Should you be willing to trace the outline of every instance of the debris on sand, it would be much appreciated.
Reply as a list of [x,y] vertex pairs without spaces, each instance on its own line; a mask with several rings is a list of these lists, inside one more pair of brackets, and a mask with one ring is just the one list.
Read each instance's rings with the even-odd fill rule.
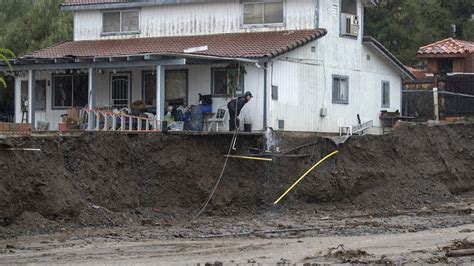
[[432,257],[425,261],[426,263],[433,264],[448,264],[449,262],[447,257],[445,256],[434,256],[436,257]]
[[443,247],[441,250],[445,251],[447,257],[455,257],[470,256],[474,256],[474,242],[469,240],[466,238],[462,239],[457,239],[452,241],[451,245]]
[[451,245],[443,247],[442,250],[445,251],[459,250],[466,249],[470,249],[474,248],[474,242],[469,240],[466,238],[462,239],[457,239],[452,241],[451,244]]
[[346,249],[344,245],[340,244],[340,245],[334,248],[330,248],[324,256],[324,257],[329,258],[335,258],[342,262],[343,263],[354,263],[358,264],[367,263],[366,258],[373,256],[367,252],[363,250],[357,249]]

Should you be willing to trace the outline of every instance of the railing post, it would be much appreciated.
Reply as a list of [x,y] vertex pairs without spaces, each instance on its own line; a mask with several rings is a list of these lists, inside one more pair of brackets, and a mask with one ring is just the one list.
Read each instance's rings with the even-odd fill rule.
[[103,131],[108,131],[108,123],[109,119],[108,121],[109,114],[105,113],[104,114],[104,126]]
[[[156,116],[157,120],[162,121],[164,121],[165,101],[165,67],[161,65],[157,65],[156,69],[157,87],[156,85],[157,90],[156,95]],[[159,130],[159,128],[155,126],[155,130]],[[161,124],[160,127],[161,129]]]
[[100,112],[98,111],[93,112],[95,113],[96,126],[95,129],[96,131],[100,131]]
[[[96,84],[95,86],[96,80],[95,72],[94,68],[89,68],[88,71],[88,107],[90,110],[94,110],[96,103]],[[93,129],[94,122],[95,118],[95,112],[89,112],[88,119],[88,125],[87,130],[92,131]]]
[[433,89],[434,113],[434,119],[435,121],[439,121],[439,102],[438,89],[439,88],[435,87]]
[[37,71],[29,69],[31,70],[28,70],[28,122],[31,124],[32,130],[35,130],[36,121],[35,117],[36,103],[35,95],[36,97],[36,83],[35,78],[36,72]]
[[117,116],[114,112],[112,115],[112,131],[116,131],[117,127],[116,129],[117,120]]
[[125,116],[123,115],[121,115],[120,119],[121,117],[121,125],[120,129],[121,131],[125,131],[125,122],[126,124],[125,120]]

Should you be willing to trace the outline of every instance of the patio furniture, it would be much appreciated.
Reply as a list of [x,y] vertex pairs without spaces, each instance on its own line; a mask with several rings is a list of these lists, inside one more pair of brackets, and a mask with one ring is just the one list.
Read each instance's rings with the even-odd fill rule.
[[213,125],[215,125],[217,133],[219,130],[219,123],[221,123],[223,128],[224,126],[225,128],[224,122],[228,111],[225,109],[220,108],[215,115],[215,117],[213,118],[208,119],[207,122],[209,123],[208,130],[209,131],[211,131]]

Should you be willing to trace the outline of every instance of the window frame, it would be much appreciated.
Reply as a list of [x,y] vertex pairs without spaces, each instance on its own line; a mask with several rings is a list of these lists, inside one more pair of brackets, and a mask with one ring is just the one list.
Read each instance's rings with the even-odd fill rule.
[[[101,12],[102,16],[102,21],[101,36],[122,35],[129,35],[140,34],[141,32],[140,28],[141,24],[141,10],[139,9],[125,9],[123,10],[111,10],[103,11]],[[119,13],[120,15],[120,19],[119,23],[120,27],[120,30],[118,31],[105,32],[104,29],[104,14],[106,14],[107,13]],[[138,30],[134,31],[123,31],[123,13],[128,12],[134,12],[134,11],[138,12]]]
[[[72,73],[70,74],[52,74],[51,77],[51,109],[54,110],[66,110],[73,107],[79,107],[74,104],[74,92],[75,88],[74,83],[75,76],[86,75],[88,74],[78,74]],[[64,76],[68,76],[72,77],[71,98],[71,105],[69,106],[56,106],[55,103],[55,78],[58,77],[66,77]],[[88,94],[88,88],[87,89],[87,93],[85,94]]]
[[[187,68],[178,68],[174,69],[166,69],[165,72],[165,101],[167,101],[166,96],[166,81],[167,73],[174,72],[181,72],[186,73],[186,95],[184,99],[185,103],[185,104],[189,104],[189,69]],[[151,105],[146,103],[146,97],[147,99],[145,84],[145,76],[148,75],[152,75],[155,79],[154,86],[155,84],[155,96],[156,94],[156,71],[152,70],[143,70],[142,73],[142,85],[141,83],[142,89],[142,99],[146,104],[147,106],[151,106],[152,104]],[[152,98],[152,102],[157,98],[155,97],[156,98]]]
[[[380,83],[382,84],[381,91],[381,107],[384,108],[390,108],[390,81],[385,81],[385,80]],[[389,103],[385,103],[384,100],[384,91],[386,87],[388,90],[387,98],[388,102]],[[384,86],[387,85],[387,87]]]
[[[346,38],[356,40],[358,40],[359,36],[363,36],[363,33],[361,17],[359,14],[358,5],[356,0],[356,14],[343,13],[342,11],[343,5],[342,7],[343,1],[344,0],[339,0],[339,36],[342,38]],[[356,15],[354,16],[358,17],[359,23],[359,31],[357,35],[357,36],[345,33],[343,33],[342,28],[343,23],[342,20],[342,16],[343,14]]]
[[[46,79],[43,79],[39,80],[35,80],[35,86],[36,90],[35,99],[36,103],[35,104],[35,110],[38,111],[47,111],[47,81]],[[25,100],[28,101],[28,80],[21,80],[20,83],[20,96],[21,100]],[[44,99],[44,103],[39,104],[38,100],[40,96]],[[41,85],[41,83],[44,83],[44,86]],[[38,88],[42,88],[41,90]]]
[[[145,76],[147,75],[151,75],[153,76],[155,81],[154,83],[155,87],[154,85],[155,95],[156,93],[156,71],[152,70],[143,70],[142,73],[141,81],[142,93],[142,99],[145,103],[148,107],[149,106],[153,105],[153,98],[152,100],[152,104],[150,105],[146,103],[146,99],[147,95],[146,96],[145,80]],[[156,100],[156,97],[155,98]]]
[[[225,94],[215,94],[214,87],[215,83],[214,78],[214,72],[217,71],[227,71],[227,68],[225,67],[212,67],[211,70],[211,93],[212,97],[221,98],[228,97],[228,95],[224,93]],[[244,72],[241,72],[239,84],[240,86],[240,90],[236,92],[236,96],[238,96],[243,95],[243,94],[245,90],[245,76]],[[227,80],[227,76],[226,74],[226,78]],[[227,83],[228,85],[228,80]]]
[[[341,104],[348,105],[350,100],[350,89],[349,76],[343,75],[332,75],[332,86],[331,90],[332,102],[334,104]],[[335,86],[334,88],[335,83],[335,79],[344,80],[348,81],[347,82],[347,100],[344,100],[334,99],[334,92]]]
[[[240,4],[241,14],[240,13],[241,20],[240,24],[241,28],[255,28],[274,27],[285,27],[286,25],[286,0],[245,0],[247,1],[240,0]],[[283,15],[282,22],[272,23],[265,23],[263,20],[263,23],[251,24],[245,24],[245,5],[250,4],[257,4],[261,3],[261,4],[265,5],[265,3],[279,3],[281,2],[283,6]],[[263,12],[263,16],[265,17],[265,15]]]
[[133,83],[132,82],[132,72],[130,71],[120,71],[115,73],[111,72],[109,74],[109,79],[108,83],[109,91],[109,97],[108,102],[109,100],[109,106],[112,107],[114,106],[113,91],[113,77],[118,76],[127,76],[128,82],[128,109],[132,103],[132,92],[133,94],[132,87]]

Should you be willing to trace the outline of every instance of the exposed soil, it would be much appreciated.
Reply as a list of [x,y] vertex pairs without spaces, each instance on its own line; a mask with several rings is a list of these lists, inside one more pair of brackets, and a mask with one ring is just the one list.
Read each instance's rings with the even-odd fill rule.
[[[4,139],[0,144],[0,238],[9,238],[21,235],[54,232],[70,228],[89,226],[120,226],[149,225],[172,226],[190,221],[208,197],[220,173],[231,139],[230,135],[195,136],[191,135],[123,134],[97,133],[71,137],[29,137]],[[275,157],[273,162],[230,159],[222,181],[204,216],[211,217],[252,217],[270,212],[274,214],[296,211],[311,213],[327,210],[363,210],[382,215],[388,215],[399,211],[442,202],[458,202],[456,195],[474,190],[474,124],[432,127],[416,126],[399,129],[389,135],[355,137],[339,147],[327,139],[311,137],[288,137],[277,135],[280,151],[305,143],[318,142],[286,155],[309,155],[305,157]],[[340,153],[316,169],[276,208],[271,203],[319,159],[337,148]],[[239,136],[235,154],[247,154],[250,148],[262,149],[264,141],[262,136]],[[9,147],[38,148],[42,151],[8,151]]]

